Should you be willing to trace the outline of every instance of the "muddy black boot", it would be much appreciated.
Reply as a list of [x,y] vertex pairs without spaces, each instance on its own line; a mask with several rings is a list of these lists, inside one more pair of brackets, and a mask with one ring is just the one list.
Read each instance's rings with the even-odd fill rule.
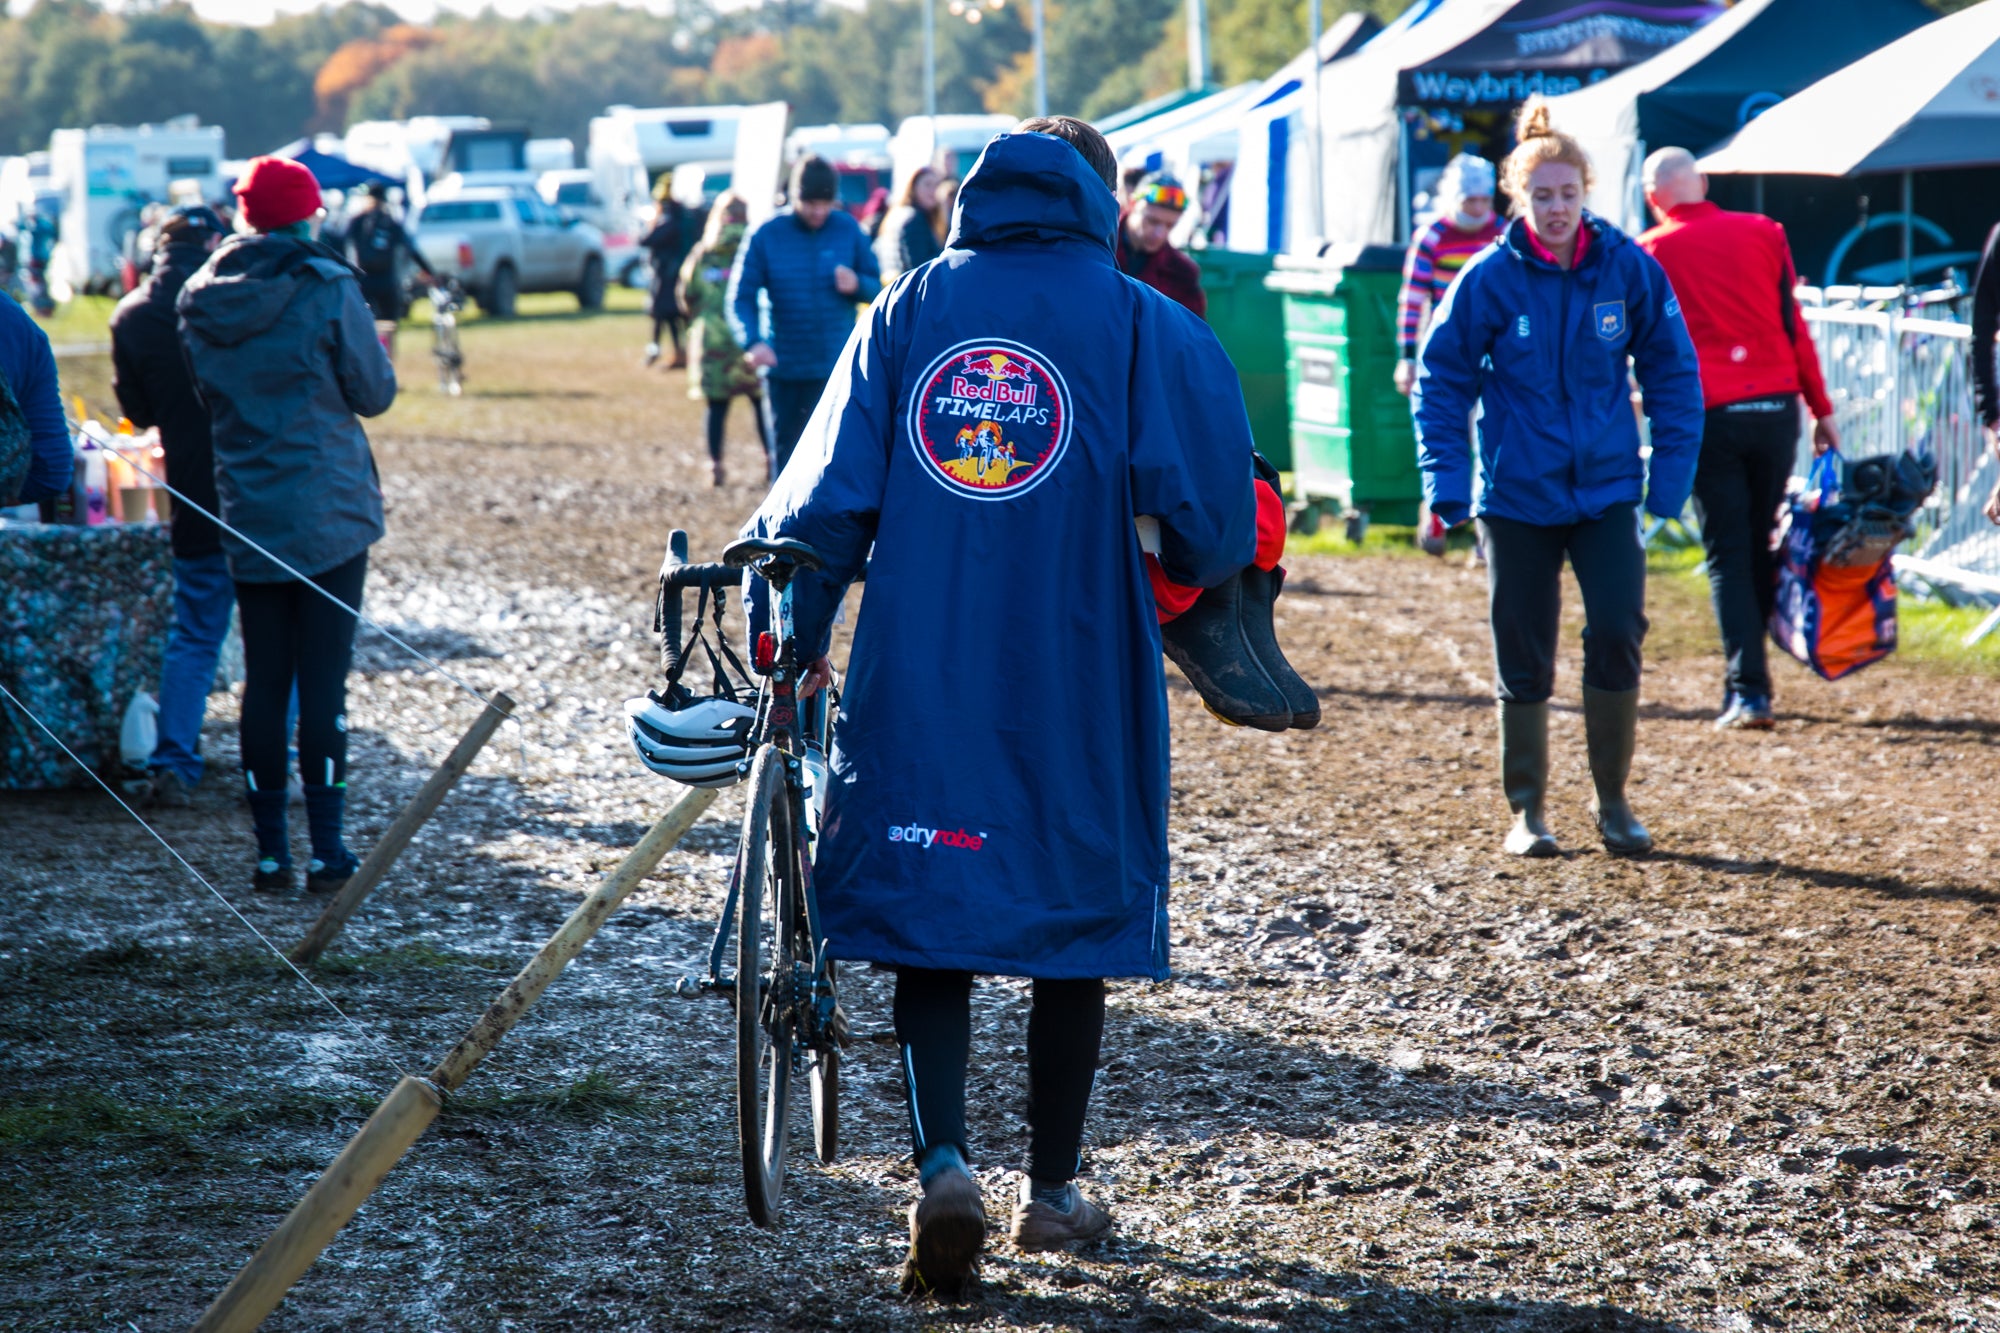
[[1276,732],[1290,728],[1293,717],[1284,692],[1276,685],[1245,638],[1242,612],[1243,578],[1240,572],[1214,588],[1205,589],[1191,608],[1160,627],[1164,650],[1196,689],[1209,709],[1226,722]]
[[1503,846],[1510,855],[1541,858],[1558,855],[1559,847],[1543,819],[1548,770],[1548,703],[1528,704],[1501,700],[1499,704],[1503,785],[1513,820]]
[[1605,691],[1583,685],[1582,692],[1589,763],[1596,792],[1595,816],[1606,849],[1616,855],[1640,855],[1652,850],[1653,839],[1634,814],[1626,796],[1626,786],[1635,749],[1639,690]]
[[1241,614],[1244,638],[1268,676],[1281,693],[1291,714],[1290,726],[1295,729],[1311,729],[1318,725],[1321,715],[1320,704],[1311,686],[1300,677],[1288,662],[1276,638],[1274,626],[1274,604],[1283,582],[1283,569],[1265,570],[1252,566],[1242,570]]

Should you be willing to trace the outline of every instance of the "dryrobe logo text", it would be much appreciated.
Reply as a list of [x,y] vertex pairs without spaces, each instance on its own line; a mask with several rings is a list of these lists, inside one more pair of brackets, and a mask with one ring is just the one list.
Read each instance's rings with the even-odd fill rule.
[[908,426],[914,448],[928,473],[949,491],[978,500],[1010,499],[1029,491],[1055,468],[1068,446],[1072,425],[1068,390],[1059,372],[1037,351],[1007,340],[977,339],[957,344],[938,357],[925,372],[910,403]]
[[910,824],[901,826],[891,826],[888,831],[889,840],[913,845],[926,850],[939,846],[974,851],[980,851],[987,835],[983,833],[969,833],[964,829],[942,830]]

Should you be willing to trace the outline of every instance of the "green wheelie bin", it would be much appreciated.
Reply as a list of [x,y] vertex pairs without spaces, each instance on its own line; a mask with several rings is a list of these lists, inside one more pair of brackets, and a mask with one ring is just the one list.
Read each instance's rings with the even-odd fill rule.
[[1189,252],[1199,266],[1201,285],[1208,299],[1207,321],[1237,369],[1257,449],[1282,472],[1292,467],[1292,446],[1285,366],[1285,347],[1280,294],[1264,285],[1273,263],[1273,255],[1212,248]]
[[1339,246],[1320,258],[1279,256],[1264,285],[1281,297],[1290,411],[1295,499],[1312,506],[1332,505],[1348,515],[1349,536],[1357,541],[1370,521],[1415,525],[1422,496],[1409,402],[1393,385],[1398,352],[1396,324],[1403,252],[1391,246]]

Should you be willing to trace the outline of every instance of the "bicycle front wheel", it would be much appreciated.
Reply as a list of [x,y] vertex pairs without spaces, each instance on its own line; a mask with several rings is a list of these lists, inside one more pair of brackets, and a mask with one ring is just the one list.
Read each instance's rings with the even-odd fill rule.
[[789,1098],[795,1036],[795,1008],[791,1002],[795,960],[793,913],[799,870],[782,752],[765,745],[753,763],[738,860],[739,904],[736,1004],[738,1035],[738,1125],[748,1210],[753,1222],[766,1228],[775,1224],[779,1212],[789,1137]]

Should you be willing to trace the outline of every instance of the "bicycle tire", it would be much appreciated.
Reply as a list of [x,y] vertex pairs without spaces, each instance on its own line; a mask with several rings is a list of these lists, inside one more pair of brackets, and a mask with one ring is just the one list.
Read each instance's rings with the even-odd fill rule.
[[813,1052],[808,1068],[815,1150],[818,1159],[824,1164],[832,1164],[837,1157],[839,1144],[838,1092],[839,1086],[840,1052],[838,1046],[830,1045],[826,1049]]
[[[789,926],[793,851],[791,820],[781,752],[768,745],[759,750],[753,765],[739,853],[739,909],[736,976],[738,1127],[748,1213],[758,1227],[773,1227],[779,1214],[789,1134],[789,1098],[793,1040],[790,1013],[781,1015],[775,1033],[766,1028],[764,1011],[773,978],[790,979],[793,950]],[[762,919],[767,896],[772,910],[768,961]]]

